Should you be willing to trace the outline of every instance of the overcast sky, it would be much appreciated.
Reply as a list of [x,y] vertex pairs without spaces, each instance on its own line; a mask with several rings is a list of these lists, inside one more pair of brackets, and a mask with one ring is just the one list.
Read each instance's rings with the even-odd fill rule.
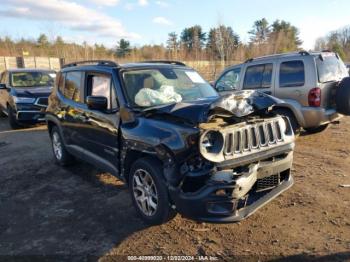
[[102,43],[109,47],[114,46],[120,38],[127,38],[133,45],[148,44],[156,44],[165,43],[168,33],[174,31],[180,34],[183,28],[198,24],[206,31],[220,23],[230,26],[240,35],[243,42],[248,41],[249,37],[247,33],[251,28],[254,21],[265,17],[270,23],[279,18],[290,22],[299,28],[304,49],[313,49],[315,40],[331,31],[350,24],[350,0],[303,0],[284,1],[280,0],[263,1],[255,0],[130,0],[88,0],[84,1],[56,0],[1,0],[0,11],[0,36],[10,36],[16,39],[25,38],[36,38],[41,33],[46,33],[51,40],[60,35],[67,41],[95,43]]

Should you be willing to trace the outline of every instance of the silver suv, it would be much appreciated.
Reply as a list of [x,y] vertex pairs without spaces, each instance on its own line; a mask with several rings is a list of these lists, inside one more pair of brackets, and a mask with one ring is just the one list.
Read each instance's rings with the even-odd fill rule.
[[337,120],[342,116],[337,111],[336,93],[340,81],[349,75],[346,67],[339,56],[335,53],[326,51],[322,52],[302,52],[280,54],[250,59],[244,63],[227,68],[214,83],[214,87],[222,94],[228,93],[234,90],[258,90],[273,96],[283,99],[276,107],[280,114],[288,116],[296,134],[302,129],[311,132],[319,132],[325,129],[329,123]]

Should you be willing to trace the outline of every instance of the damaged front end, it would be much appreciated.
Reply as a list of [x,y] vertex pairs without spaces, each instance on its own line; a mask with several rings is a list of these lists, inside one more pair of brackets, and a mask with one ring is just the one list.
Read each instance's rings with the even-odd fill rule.
[[293,180],[290,170],[292,165],[294,144],[294,135],[288,119],[274,114],[271,110],[275,102],[273,97],[251,91],[244,91],[232,96],[221,99],[212,104],[209,111],[207,122],[199,124],[200,134],[198,141],[198,155],[187,160],[180,168],[182,179],[177,186],[170,186],[170,195],[178,211],[185,216],[198,220],[216,222],[230,222],[242,220],[292,186]]

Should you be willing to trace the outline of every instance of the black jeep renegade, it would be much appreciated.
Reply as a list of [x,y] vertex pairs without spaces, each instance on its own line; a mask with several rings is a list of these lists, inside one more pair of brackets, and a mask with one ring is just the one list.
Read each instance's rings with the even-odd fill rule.
[[292,163],[294,143],[294,136],[288,119],[277,115],[272,112],[276,99],[268,95],[252,91],[242,91],[222,97],[194,70],[179,62],[167,61],[154,61],[119,65],[110,61],[87,61],[69,64],[63,67],[57,76],[56,85],[50,97],[46,115],[46,119],[52,142],[53,153],[58,164],[65,165],[71,163],[76,158],[84,160],[128,183],[134,205],[143,219],[152,224],[162,223],[173,217],[176,211],[188,217],[202,221],[221,222],[238,221],[248,216],[291,186],[294,182],[290,172]]

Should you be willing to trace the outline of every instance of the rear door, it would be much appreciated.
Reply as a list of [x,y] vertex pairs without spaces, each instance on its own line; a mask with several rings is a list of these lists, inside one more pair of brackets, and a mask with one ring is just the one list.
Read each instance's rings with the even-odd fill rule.
[[[310,89],[315,87],[315,72],[311,71],[306,71],[306,69],[312,70],[313,67],[305,66],[310,64],[303,60],[298,58],[291,60],[287,58],[286,59],[282,59],[279,60],[277,68],[278,71],[276,81],[276,86],[275,93],[276,97],[287,100],[289,99],[297,101],[303,106],[308,106],[308,93]],[[311,56],[309,58],[313,59]]]
[[61,112],[57,113],[60,117],[63,130],[63,135],[67,144],[73,146],[77,147],[81,147],[81,142],[79,139],[79,135],[81,123],[84,119],[84,111],[86,107],[84,103],[84,72],[80,71],[70,71],[65,73],[64,82],[62,87],[59,87],[60,91],[60,106]]
[[273,95],[274,93],[272,81],[273,80],[273,76],[274,68],[273,63],[262,63],[258,64],[247,64],[246,67],[243,80],[242,89],[243,90],[255,90],[266,93],[266,94]]

